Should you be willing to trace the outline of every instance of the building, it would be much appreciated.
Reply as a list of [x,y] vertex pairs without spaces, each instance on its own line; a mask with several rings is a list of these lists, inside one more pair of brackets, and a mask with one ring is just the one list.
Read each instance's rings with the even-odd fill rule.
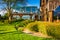
[[14,11],[15,9],[16,11],[12,13],[12,16],[16,15],[20,16],[21,19],[24,15],[29,15],[31,20],[32,20],[32,19],[34,15],[34,19],[37,20],[38,18],[38,16],[37,16],[39,12],[37,7],[35,6],[24,6],[22,7],[16,7],[14,8],[13,6]]
[[57,7],[58,6],[60,5],[60,0],[40,0],[41,4],[40,2],[40,6],[41,16],[43,21],[47,21],[52,22],[53,21],[53,17],[54,13],[53,14],[54,11]]

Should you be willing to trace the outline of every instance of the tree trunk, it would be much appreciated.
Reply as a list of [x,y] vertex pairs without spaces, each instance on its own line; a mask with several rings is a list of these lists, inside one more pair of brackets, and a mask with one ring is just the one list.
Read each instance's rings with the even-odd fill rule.
[[8,19],[10,22],[12,19],[12,17],[11,12],[12,14],[11,8],[11,4],[10,1],[7,5],[7,7]]
[[8,11],[8,20],[11,21],[12,21],[11,9],[6,10]]

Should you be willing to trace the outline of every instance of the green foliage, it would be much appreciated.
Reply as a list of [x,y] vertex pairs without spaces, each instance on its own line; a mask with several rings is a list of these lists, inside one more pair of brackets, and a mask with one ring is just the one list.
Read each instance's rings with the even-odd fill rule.
[[8,19],[8,13],[4,13],[6,14],[3,16],[3,18]]
[[10,22],[8,20],[4,20],[4,23],[8,24]]
[[47,24],[46,26],[47,23],[41,22],[39,23],[38,24],[39,28],[39,32],[41,32],[43,34],[47,34],[46,29]]
[[15,30],[14,25],[8,24],[4,24],[6,25],[2,24],[2,27],[0,24],[0,40],[54,40],[51,38],[43,38],[30,35],[22,33],[19,33],[24,30],[24,27],[19,27],[17,32],[16,29]]
[[55,38],[60,39],[60,25],[49,25],[47,28],[47,34],[54,37]]
[[35,26],[34,24],[31,28],[30,26],[30,30],[35,32],[39,32],[39,29],[37,23]]
[[15,25],[19,27],[24,27],[25,25],[25,23],[19,23]]
[[10,22],[8,23],[11,24],[16,25],[22,22],[23,21],[25,20],[23,19],[19,19],[17,20],[13,20]]
[[[15,26],[15,24],[18,28],[18,32],[22,32],[26,26],[27,26],[29,30],[36,32],[40,32],[45,34],[49,34],[48,35],[53,37],[57,39],[60,39],[60,24],[58,23],[51,23],[45,22],[47,23],[43,22],[36,22],[38,21],[34,22],[30,20],[22,20],[24,21],[20,20],[22,21],[12,21],[12,23],[11,24],[5,23],[0,22],[0,33],[5,32],[7,32],[16,31]],[[14,36],[12,39],[15,38],[15,33]],[[42,39],[43,40],[49,40],[47,39]],[[35,40],[34,38],[31,40]],[[36,39],[36,40],[40,40],[40,39]],[[1,37],[3,38],[2,35]],[[25,38],[27,39],[26,36]],[[9,36],[11,36],[10,34]],[[14,24],[14,25],[13,26],[13,24]],[[16,33],[16,35],[17,35],[17,34]],[[19,33],[19,35],[20,35],[20,34]],[[29,38],[29,40],[30,40],[30,39]]]
[[32,22],[28,24],[27,27],[30,31],[31,30],[43,33],[43,34],[47,34],[46,29],[46,25],[44,23],[40,22]]
[[33,22],[29,20],[25,20],[21,22],[16,24],[18,27],[24,27],[31,22]]
[[18,31],[22,32],[24,29],[24,27],[20,27],[19,26]]

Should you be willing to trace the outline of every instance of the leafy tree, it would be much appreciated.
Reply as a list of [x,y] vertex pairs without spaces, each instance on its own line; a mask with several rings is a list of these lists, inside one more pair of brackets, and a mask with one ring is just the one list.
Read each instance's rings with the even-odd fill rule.
[[4,20],[8,19],[8,13],[5,13],[5,16],[4,14],[3,19],[6,19]]
[[11,15],[12,11],[12,8],[10,7],[16,6],[17,3],[24,4],[26,3],[26,0],[1,0],[2,5],[3,4],[6,4],[6,9],[8,14],[8,18],[10,22],[12,18],[12,13]]

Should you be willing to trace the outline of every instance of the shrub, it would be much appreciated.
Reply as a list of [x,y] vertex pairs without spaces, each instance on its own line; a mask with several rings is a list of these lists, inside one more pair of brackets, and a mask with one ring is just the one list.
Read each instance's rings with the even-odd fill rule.
[[20,27],[24,27],[25,25],[25,24],[21,22],[21,23],[16,24],[16,26]]
[[24,29],[24,27],[20,27],[19,26],[18,31],[22,32]]
[[43,22],[35,21],[37,22],[32,22],[27,25],[27,28],[32,31],[35,31],[35,33],[37,29],[37,32],[42,32],[40,33],[46,34],[55,38],[60,39],[60,23],[56,23],[48,22]]
[[24,20],[26,21],[23,21],[19,23],[15,24],[19,27],[24,27],[29,23],[33,21],[28,20]]
[[27,24],[33,22],[32,20],[27,20],[23,21],[23,23]]
[[44,34],[47,34],[46,29],[46,27],[48,24],[44,22],[38,22],[39,29],[39,33],[40,32]]
[[4,23],[9,23],[9,21],[8,20],[4,20]]
[[55,38],[60,39],[60,25],[49,25],[47,28],[47,34]]
[[37,24],[36,24],[32,26],[31,25],[30,30],[35,32],[39,32],[39,29]]
[[24,28],[25,27],[20,26],[22,27],[20,27],[16,25],[15,25],[14,29],[15,27],[16,31],[20,32],[23,32]]
[[19,19],[17,20],[13,20],[9,23],[12,24],[16,24],[16,21],[18,23],[24,21],[24,19]]
[[32,31],[37,30],[37,32],[40,32],[44,34],[48,34],[46,32],[46,27],[45,23],[41,22],[37,21],[39,22],[35,21],[37,22],[32,22],[27,25],[27,29],[31,30]]

